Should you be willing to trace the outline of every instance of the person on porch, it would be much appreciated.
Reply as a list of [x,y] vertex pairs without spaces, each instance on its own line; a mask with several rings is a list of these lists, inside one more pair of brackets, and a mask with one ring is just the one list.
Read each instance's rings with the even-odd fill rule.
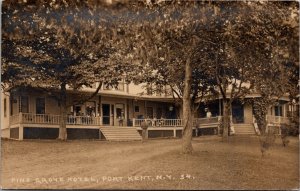
[[120,117],[119,115],[119,126],[123,126],[124,118],[124,112],[122,110],[121,115]]
[[206,118],[211,118],[212,114],[208,108],[205,108],[206,114]]

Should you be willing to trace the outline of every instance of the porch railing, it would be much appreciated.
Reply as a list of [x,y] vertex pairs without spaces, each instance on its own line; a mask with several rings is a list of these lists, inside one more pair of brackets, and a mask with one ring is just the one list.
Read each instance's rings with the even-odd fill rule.
[[144,122],[145,120],[149,127],[173,127],[182,126],[182,119],[133,119],[133,126],[141,127],[143,120]]
[[196,126],[197,124],[201,124],[199,125],[204,124],[219,123],[219,121],[220,117],[211,117],[207,118],[194,118],[193,125],[194,126]]
[[20,113],[21,117],[21,121],[19,122],[26,124],[59,124],[60,120],[60,116],[58,115],[39,114],[24,113]]
[[290,123],[290,118],[288,117],[277,116],[267,115],[267,122],[270,123],[279,124],[288,123],[286,124]]
[[20,123],[20,115],[18,114],[16,115],[14,115],[10,116],[10,117],[9,121],[10,125],[14,125]]
[[[143,121],[146,121],[149,127],[174,127],[183,126],[183,120],[181,119],[134,119],[133,122],[133,126],[135,126],[140,127]],[[201,124],[199,125],[208,124],[219,123],[219,121],[220,117],[213,117],[209,118],[194,118],[193,122],[193,126],[196,126],[196,124]]]
[[[20,113],[17,115],[10,116],[10,125],[19,124],[17,123],[28,124],[43,124],[58,125],[60,122],[60,115],[42,114],[22,113]],[[101,118],[99,117],[79,116],[67,116],[66,119],[66,124],[69,125],[101,125]]]
[[[60,115],[42,114],[22,113],[18,113],[20,114],[10,116],[10,125],[19,124],[19,123],[28,124],[49,124],[58,125],[60,122]],[[150,127],[178,127],[183,126],[183,119],[133,119],[133,123],[132,125],[136,127],[140,127],[143,121],[146,121]],[[78,116],[66,116],[66,125],[92,125],[97,126],[102,125],[102,117]],[[213,124],[220,123],[221,116],[216,117],[204,118],[194,118],[193,122],[193,126],[196,126],[196,124],[204,125],[207,124]],[[275,116],[268,115],[267,120],[269,124],[277,124],[290,123],[289,117]]]
[[67,124],[70,125],[101,125],[101,118],[99,117],[82,116],[68,116],[67,119]]

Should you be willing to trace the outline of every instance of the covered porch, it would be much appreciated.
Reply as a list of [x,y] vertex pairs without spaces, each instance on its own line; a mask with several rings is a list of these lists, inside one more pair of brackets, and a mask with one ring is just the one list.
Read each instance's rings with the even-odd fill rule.
[[[41,126],[39,125],[50,127],[59,126],[61,118],[60,115],[45,114],[41,114],[25,113],[20,112],[19,114],[11,115],[9,124],[11,128],[17,125],[27,125],[37,126],[35,125]],[[90,116],[78,116],[68,115],[65,120],[67,126],[76,126],[80,128],[83,127],[94,127],[105,126],[105,123],[103,123],[103,117],[101,116],[96,117]],[[162,119],[164,118],[156,119],[151,118],[143,119],[137,119],[133,118],[132,120],[133,122],[132,127],[141,127],[142,122],[145,121],[149,127],[183,127],[183,119]],[[196,126],[196,124],[199,124],[200,128],[210,124],[216,124],[220,122],[221,116],[206,118],[193,118],[193,126]],[[109,126],[112,127],[114,126]]]
[[[142,129],[141,126],[144,121],[148,126],[148,133],[154,137],[156,136],[161,137],[167,136],[170,137],[180,137],[183,127],[183,119],[155,119],[151,118],[143,119],[137,119],[133,118],[132,121],[133,121],[132,125],[122,126],[110,126],[103,124],[103,117],[99,116],[98,117],[86,116],[67,116],[65,120],[66,124],[67,130],[81,134],[88,134],[89,132],[93,132],[92,138],[103,138],[102,129],[117,129],[116,134],[123,128],[127,128],[134,129],[141,133]],[[10,137],[18,139],[23,139],[24,135],[24,129],[28,131],[30,129],[39,129],[44,132],[48,133],[51,131],[57,131],[59,127],[60,121],[61,119],[59,115],[43,114],[21,113],[11,116],[9,124]],[[196,129],[208,130],[214,134],[219,134],[220,130],[220,125],[222,118],[221,116],[214,116],[216,117],[196,118],[193,119],[193,126],[194,136],[198,136]],[[268,123],[268,127],[274,127],[278,129],[278,134],[280,134],[280,128],[281,124],[289,124],[289,117],[271,116],[267,116]],[[48,132],[43,130],[48,129]]]

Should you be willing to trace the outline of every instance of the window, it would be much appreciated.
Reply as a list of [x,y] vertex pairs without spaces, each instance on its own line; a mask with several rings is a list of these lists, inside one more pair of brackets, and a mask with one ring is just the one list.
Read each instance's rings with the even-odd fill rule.
[[4,98],[4,117],[7,117],[7,100],[8,99]]
[[135,112],[139,112],[139,106],[135,106],[134,109]]
[[117,90],[122,91],[124,91],[125,87],[125,83],[124,80],[122,80],[118,82]]
[[103,90],[114,90],[121,91],[125,91],[125,82],[123,78],[122,80],[118,81],[118,82],[117,86],[116,84],[114,85],[104,84],[103,86]]
[[13,95],[12,94],[10,97],[10,114],[12,117],[13,113],[14,99]]
[[162,96],[162,94],[164,91],[163,85],[156,85],[156,95],[158,96]]
[[93,117],[97,116],[96,115],[96,102],[92,101],[88,101],[90,102],[86,102],[86,115]]
[[36,98],[36,114],[45,114],[45,98]]
[[172,89],[170,87],[166,86],[165,87],[165,96],[169,96],[172,95]]
[[25,113],[29,113],[29,105],[28,96],[20,96],[19,108],[19,112]]
[[283,116],[283,110],[282,105],[279,105],[274,107],[275,111],[275,116]]
[[112,90],[112,86],[107,84],[104,84],[103,86],[103,90]]
[[74,106],[75,110],[74,111],[76,116],[82,116],[83,114],[81,110],[81,105],[76,105]]

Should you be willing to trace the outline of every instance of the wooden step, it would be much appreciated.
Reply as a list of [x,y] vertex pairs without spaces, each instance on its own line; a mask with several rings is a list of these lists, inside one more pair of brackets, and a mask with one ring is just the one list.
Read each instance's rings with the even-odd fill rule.
[[131,127],[100,127],[100,130],[106,139],[106,140],[115,141],[126,141],[137,140],[141,140],[142,138],[136,129],[137,128]]
[[233,124],[236,136],[237,135],[253,135],[255,134],[255,130],[253,124]]

